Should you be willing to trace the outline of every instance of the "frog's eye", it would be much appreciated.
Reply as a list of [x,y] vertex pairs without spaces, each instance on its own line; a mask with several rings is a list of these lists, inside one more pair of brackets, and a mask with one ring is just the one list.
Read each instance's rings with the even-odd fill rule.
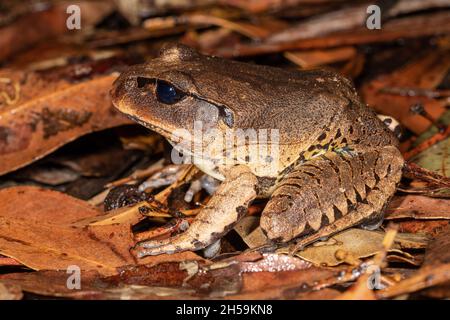
[[158,80],[156,82],[156,95],[158,100],[163,103],[168,104],[173,104],[179,101],[184,98],[186,94],[175,87],[166,81]]

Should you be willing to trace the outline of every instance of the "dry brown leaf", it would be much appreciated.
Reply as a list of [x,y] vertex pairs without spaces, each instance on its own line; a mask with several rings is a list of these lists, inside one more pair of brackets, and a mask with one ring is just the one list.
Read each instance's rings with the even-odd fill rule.
[[[118,113],[112,106],[109,94],[110,87],[116,76],[108,75],[73,85],[63,84],[56,85],[55,91],[33,98],[29,95],[16,103],[0,106],[0,174],[12,171],[44,156],[61,146],[75,139],[80,136],[91,132],[129,123],[127,119]],[[31,77],[28,83],[22,86],[28,87],[33,85]],[[0,77],[10,78],[9,74],[2,74]],[[16,94],[22,95],[24,90],[19,90]]]
[[240,44],[231,47],[227,46],[223,46],[211,53],[224,57],[237,57],[259,55],[282,52],[289,50],[306,50],[354,45],[359,45],[371,43],[377,43],[390,42],[401,38],[406,39],[445,34],[449,32],[450,28],[447,22],[450,16],[450,13],[444,11],[426,16],[422,15],[396,19],[385,23],[382,29],[375,32],[364,27],[358,29],[331,34],[326,36],[283,43],[271,43],[263,42],[255,44]]
[[289,271],[306,269],[312,266],[310,263],[301,259],[295,257],[279,254],[263,254],[262,259],[255,261],[241,261],[241,272],[272,272]]
[[[318,242],[306,248],[302,251],[296,252],[296,256],[311,262],[319,266],[324,265],[331,266],[335,266],[345,262],[357,264],[359,258],[364,258],[375,254],[383,248],[382,242],[384,237],[384,233],[354,228],[352,228],[335,235],[325,242]],[[399,236],[395,239],[396,243],[392,249],[398,249],[402,247],[408,247],[415,246],[423,248],[426,244],[426,238],[420,237]]]
[[239,264],[234,261],[226,262],[220,262],[213,264],[206,264],[201,261],[186,260],[179,262],[171,262],[161,263],[151,266],[147,265],[135,266],[128,268],[122,268],[120,274],[109,278],[109,282],[151,286],[184,288],[193,290],[194,295],[212,298],[223,297],[240,291],[242,286],[241,279],[241,273]]
[[0,266],[22,266],[22,264],[14,259],[13,258],[5,257],[0,255]]
[[[395,242],[400,248],[401,249],[423,249],[427,247],[431,238],[425,235],[412,233],[408,233],[404,232],[406,233],[397,233],[395,240]],[[395,251],[395,248],[391,250]]]
[[426,251],[424,259],[424,266],[441,264],[450,263],[450,226],[447,226],[429,245]]
[[[67,7],[74,4],[79,5],[80,9],[83,13],[83,27],[87,29],[112,11],[113,7],[112,3],[96,1],[69,1],[46,7],[44,10],[37,10],[21,17],[12,23],[0,29],[0,61],[26,48],[43,40],[70,32],[66,25],[67,17]],[[33,21],[33,26],[30,28],[30,21]]]
[[[0,253],[6,256],[14,258],[30,268],[37,270],[65,270],[70,265],[77,265],[83,270],[96,270],[103,274],[115,274],[117,267],[137,263],[129,251],[134,244],[130,225],[135,221],[135,217],[123,219],[116,224],[111,215],[104,218],[102,213],[85,202],[58,192],[34,187],[14,187],[0,190]],[[164,261],[190,258],[193,260],[202,259],[190,251],[179,255],[164,255],[142,259],[138,263],[155,264]],[[103,223],[88,225],[87,222],[91,221],[92,217],[103,218]],[[79,221],[86,221],[85,225]]]
[[195,291],[191,289],[151,286],[123,285],[118,286],[114,283],[108,282],[97,273],[90,271],[82,273],[81,282],[81,289],[74,290],[67,287],[68,274],[63,271],[38,271],[30,273],[14,273],[6,275],[0,277],[7,286],[17,288],[27,292],[48,297],[52,297],[78,299],[96,299],[100,300],[111,299],[115,300],[120,299],[124,300],[137,299],[194,299],[190,296]]
[[[426,251],[422,267],[410,277],[399,282],[379,292],[379,296],[383,298],[387,298],[414,292],[428,288],[435,287],[439,290],[443,290],[445,288],[447,292],[450,281],[450,227],[447,226],[430,244]],[[428,290],[433,290],[433,288]]]
[[283,0],[220,0],[221,3],[228,5],[237,7],[249,12],[258,13],[269,10],[277,10],[287,7],[293,6],[299,3],[303,2],[303,0],[291,0],[287,1]]
[[449,225],[449,220],[407,220],[405,221],[399,220],[395,222],[399,227],[399,231],[408,233],[425,235],[433,238]]
[[408,218],[419,219],[450,219],[450,199],[444,199],[434,198],[418,195],[408,195],[404,196],[400,196],[396,197],[390,202],[386,212],[385,220],[386,219],[390,220]]
[[[302,270],[283,271],[273,272],[266,271],[256,272],[247,272],[243,273],[243,287],[241,293],[226,298],[237,300],[260,299],[294,299],[299,298],[304,299],[318,297],[316,292],[312,291],[311,287],[318,281],[335,277],[337,272],[321,268],[312,267]],[[331,299],[336,296],[336,292],[331,291],[323,295],[321,299]]]
[[312,68],[346,60],[349,60],[355,57],[357,53],[356,49],[353,47],[342,47],[325,50],[297,51],[288,51],[284,53],[285,57],[294,63],[305,69]]
[[408,264],[415,267],[419,267],[423,262],[423,255],[419,255],[411,256],[412,255],[406,256],[401,256],[393,254],[389,254],[386,258],[386,261],[391,262],[395,262],[404,264]]
[[[385,261],[388,250],[392,249],[397,233],[397,227],[388,227],[385,234],[383,236],[382,247],[370,261],[366,265],[360,264],[360,267],[363,272],[359,277],[354,285],[339,296],[338,299],[343,300],[372,300],[376,299],[372,286],[370,284],[372,280],[375,270],[379,270],[383,266],[383,262]],[[371,270],[368,266],[375,268]]]
[[259,227],[259,223],[260,221],[259,217],[251,216],[246,216],[239,221],[234,228],[237,233],[242,239],[250,248],[254,248],[262,245],[266,243],[267,239]]
[[65,271],[51,271],[48,270],[25,273],[12,273],[0,276],[0,281],[6,285],[20,288],[22,291],[46,296],[85,299],[91,299],[100,298],[98,292],[109,287],[108,283],[102,281],[100,274],[94,271],[83,271],[80,280],[81,290],[76,290],[70,289],[67,285],[67,280],[70,275]]
[[266,21],[266,26],[260,22],[258,25],[238,21],[234,21],[215,16],[200,14],[190,14],[192,15],[183,16],[179,18],[189,24],[196,25],[212,25],[221,27],[228,30],[231,30],[255,40],[260,40],[265,38],[270,35],[273,30],[277,28],[281,28],[284,24],[278,27],[280,23],[276,23],[275,19]]
[[427,288],[438,285],[444,284],[450,281],[450,264],[442,264],[438,266],[427,266],[420,269],[413,275],[407,279],[403,280],[396,284],[385,289],[383,289],[377,292],[377,296],[381,298],[390,298],[405,294],[415,292]]
[[[368,3],[345,6],[341,9],[328,12],[318,15],[294,25],[280,32],[276,32],[269,38],[269,42],[291,42],[297,40],[317,37],[339,31],[352,29],[364,25],[367,18],[367,12]],[[435,1],[429,2],[421,0],[401,0],[396,2],[392,8],[382,9],[384,17],[392,17],[399,14],[403,14],[432,7],[444,7],[449,5],[444,1]]]
[[0,281],[10,287],[14,286],[24,291],[46,296],[85,299],[191,299],[219,297],[240,291],[241,285],[240,269],[238,263],[218,264],[209,266],[205,261],[197,261],[191,260],[185,254],[184,259],[162,262],[155,265],[145,265],[124,267],[120,269],[120,274],[109,277],[105,277],[94,271],[83,271],[81,278],[81,287],[78,291],[67,288],[68,274],[64,271],[40,271],[29,273],[16,273],[4,275],[0,275]]
[[392,87],[405,87],[423,89],[435,89],[446,75],[447,71],[450,67],[450,57],[448,48],[441,48],[441,49],[430,51],[424,56],[419,57],[398,70],[388,75],[382,75],[372,81],[365,84],[361,90],[365,101],[378,112],[395,118],[404,126],[417,134],[424,132],[430,125],[430,121],[420,115],[412,113],[410,107],[421,102],[427,113],[431,115],[434,119],[438,119],[445,111],[445,102],[426,97],[393,95],[393,94],[383,92],[384,89]]
[[22,290],[18,286],[9,284],[5,284],[1,282],[0,283],[0,300],[20,300],[23,296]]

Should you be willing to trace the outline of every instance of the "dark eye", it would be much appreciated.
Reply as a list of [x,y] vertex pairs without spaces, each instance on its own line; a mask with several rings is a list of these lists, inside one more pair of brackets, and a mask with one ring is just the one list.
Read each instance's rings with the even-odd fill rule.
[[158,100],[163,103],[168,104],[173,104],[181,100],[185,95],[185,93],[179,90],[169,83],[164,81],[158,80],[156,84],[156,95]]

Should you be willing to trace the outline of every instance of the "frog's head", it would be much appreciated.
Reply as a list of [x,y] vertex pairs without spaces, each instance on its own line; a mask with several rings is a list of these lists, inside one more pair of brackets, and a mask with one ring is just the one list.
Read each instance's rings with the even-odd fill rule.
[[214,129],[224,132],[227,128],[232,128],[235,124],[235,114],[229,107],[213,99],[220,91],[225,92],[219,69],[214,70],[210,63],[214,58],[201,55],[192,49],[182,45],[173,45],[162,49],[159,57],[145,64],[133,66],[125,72],[115,81],[111,94],[114,106],[122,112],[139,123],[159,133],[173,143],[178,143],[180,139],[187,139],[188,134],[192,142],[195,141],[199,132]]

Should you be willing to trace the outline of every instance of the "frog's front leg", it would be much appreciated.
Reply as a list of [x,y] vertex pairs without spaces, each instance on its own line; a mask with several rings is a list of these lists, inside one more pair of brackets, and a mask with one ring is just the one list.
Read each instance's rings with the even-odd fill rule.
[[332,152],[317,157],[295,168],[287,175],[283,179],[277,187],[262,214],[261,227],[270,239],[285,242],[302,235],[309,235],[300,239],[299,245],[303,246],[352,226],[373,221],[374,218],[382,219],[383,210],[389,199],[394,193],[401,176],[404,161],[398,149],[390,145],[379,149],[360,152],[355,154]]
[[194,251],[202,249],[215,242],[232,229],[235,224],[246,214],[250,202],[256,198],[257,192],[257,178],[246,166],[238,165],[230,169],[225,175],[225,180],[219,187],[206,206],[199,213],[194,221],[186,232],[170,238],[162,240],[155,240],[142,242],[138,244],[139,249],[137,255],[141,257],[148,255],[156,255],[166,253],[172,253],[190,250]]

